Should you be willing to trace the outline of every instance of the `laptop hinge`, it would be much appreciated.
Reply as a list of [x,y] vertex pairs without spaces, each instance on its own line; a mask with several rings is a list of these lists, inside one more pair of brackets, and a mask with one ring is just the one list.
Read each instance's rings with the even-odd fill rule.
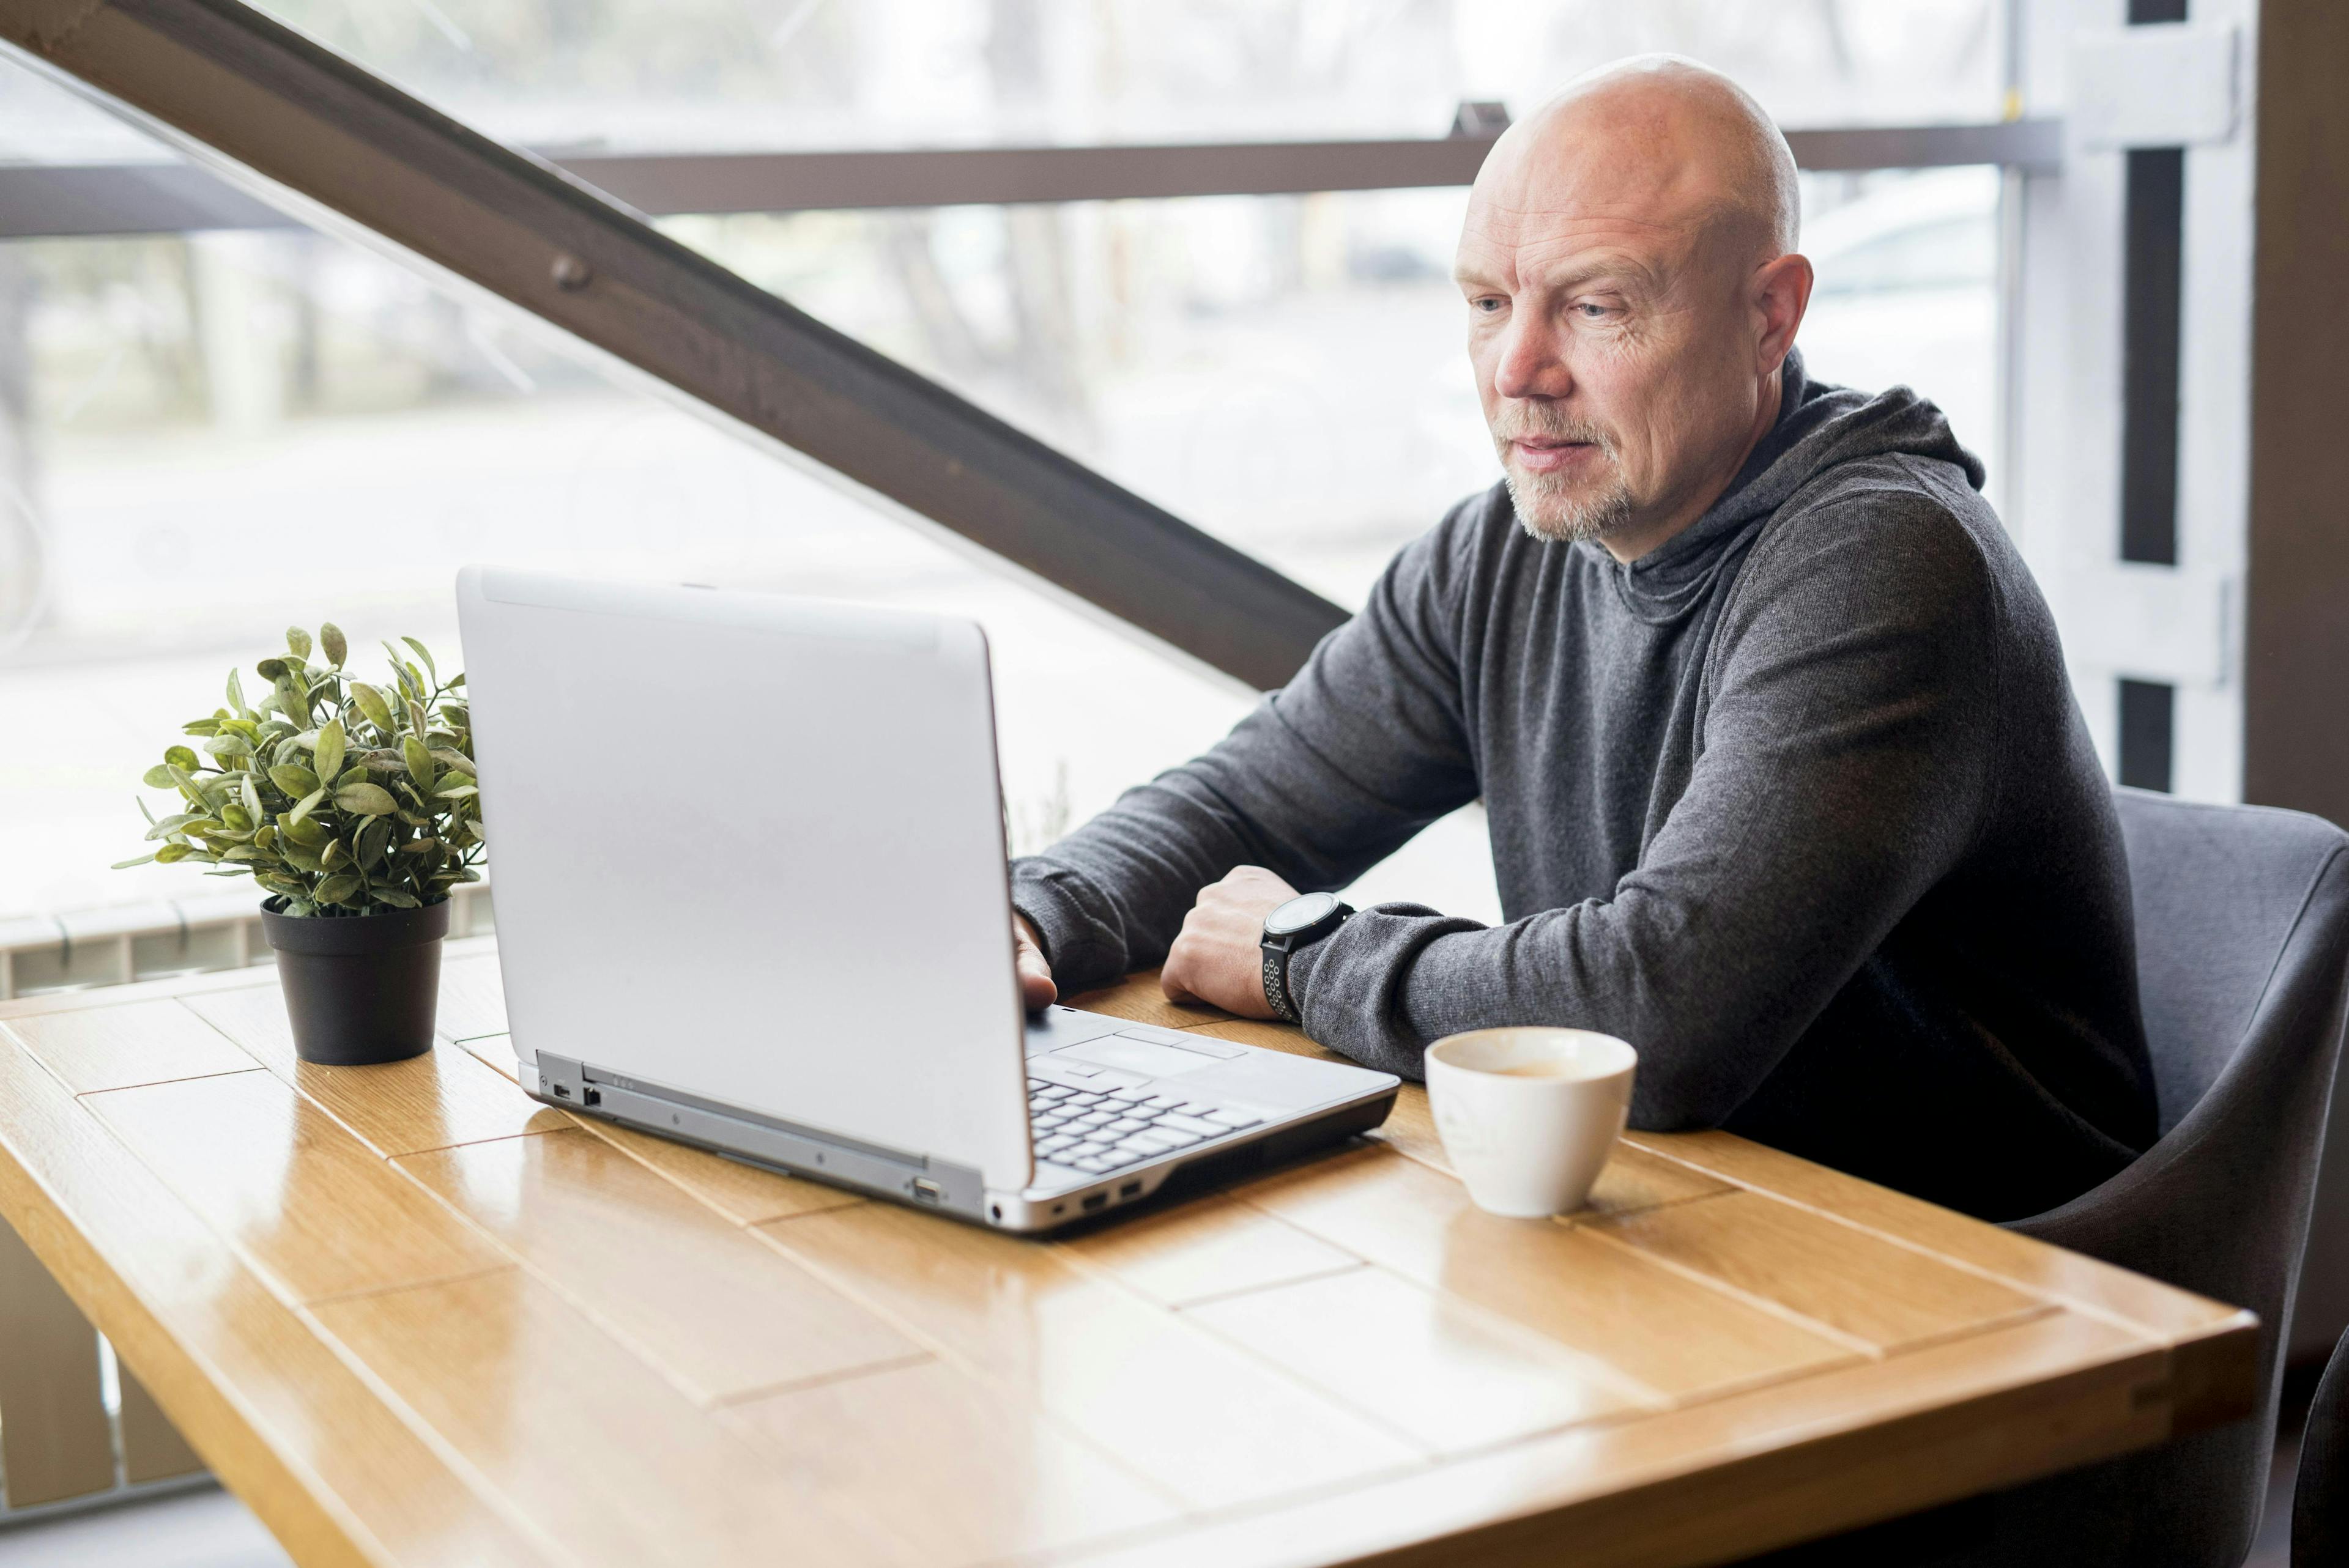
[[542,1050],[537,1055],[537,1099],[708,1147],[728,1156],[845,1186],[886,1194],[978,1220],[985,1208],[984,1183],[979,1171],[951,1161],[893,1150],[735,1108],[723,1108],[704,1098],[610,1072]]

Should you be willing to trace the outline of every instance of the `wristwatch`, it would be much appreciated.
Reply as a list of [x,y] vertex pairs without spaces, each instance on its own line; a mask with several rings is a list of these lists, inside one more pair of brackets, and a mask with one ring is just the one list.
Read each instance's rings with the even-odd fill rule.
[[1290,958],[1296,952],[1333,934],[1355,911],[1330,892],[1303,894],[1278,906],[1265,920],[1261,939],[1263,985],[1268,1003],[1277,1016],[1294,1025],[1302,1021],[1289,992],[1288,979]]

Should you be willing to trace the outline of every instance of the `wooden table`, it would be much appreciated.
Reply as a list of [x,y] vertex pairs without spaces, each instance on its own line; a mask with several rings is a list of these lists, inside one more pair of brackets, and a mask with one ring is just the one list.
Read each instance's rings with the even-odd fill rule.
[[[272,972],[252,970],[0,1005],[0,1206],[218,1473],[304,1563],[1215,1564],[1388,1563],[1703,1564],[2041,1475],[2240,1416],[2253,1396],[2251,1316],[1720,1133],[1628,1139],[1585,1212],[1557,1221],[1500,1221],[1475,1211],[1446,1168],[1420,1090],[1409,1088],[1380,1138],[1231,1189],[1050,1244],[1015,1239],[762,1171],[537,1105],[513,1086],[493,948],[450,944],[436,1052],[397,1067],[323,1069],[295,1063]],[[1082,1006],[1309,1053],[1293,1031],[1171,1006],[1141,977]]]

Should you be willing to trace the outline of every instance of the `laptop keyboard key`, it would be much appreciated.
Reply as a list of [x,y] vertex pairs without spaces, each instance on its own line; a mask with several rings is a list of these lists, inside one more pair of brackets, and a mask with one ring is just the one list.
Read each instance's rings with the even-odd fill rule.
[[1079,1170],[1090,1173],[1102,1173],[1112,1168],[1111,1161],[1097,1157],[1071,1157],[1065,1161]]
[[1105,1131],[1123,1137],[1143,1130],[1149,1124],[1142,1120],[1129,1118],[1117,1119],[1108,1124]]
[[1180,1097],[1162,1094],[1153,1096],[1144,1102],[1150,1107],[1161,1109],[1174,1109],[1185,1103]]
[[1222,1136],[1232,1130],[1204,1119],[1185,1114],[1170,1112],[1161,1117],[1153,1126],[1153,1130],[1177,1130],[1192,1134],[1195,1140]]
[[1207,1119],[1226,1128],[1240,1129],[1259,1125],[1264,1119],[1244,1111],[1227,1109],[1213,1111]]

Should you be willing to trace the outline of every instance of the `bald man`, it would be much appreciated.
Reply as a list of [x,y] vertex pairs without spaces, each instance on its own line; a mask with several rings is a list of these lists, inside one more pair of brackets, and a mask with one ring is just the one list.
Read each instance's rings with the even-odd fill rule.
[[[1796,175],[1783,137],[1733,83],[1688,61],[1644,57],[1587,77],[1496,142],[1475,184],[1456,262],[1473,366],[1506,478],[1400,553],[1355,618],[1212,752],[1129,794],[1050,852],[1014,864],[1019,957],[1030,1006],[1162,961],[1165,994],[1255,1016],[1296,1016],[1312,1038],[1370,1065],[1416,1077],[1424,1046],[1454,1031],[1516,1023],[1580,1026],[1623,1037],[1640,1050],[1632,1122],[1654,1130],[1719,1126],[1991,1219],[2041,1212],[2116,1172],[2154,1139],[2156,1112],[2135,985],[2127,880],[2112,799],[2070,693],[2049,612],[1979,488],[1984,473],[1934,407],[1903,387],[1875,397],[1808,380],[1794,346],[1813,278],[1796,246]],[[1340,889],[1437,817],[1483,798],[1507,923],[1493,928],[1408,903],[1353,911],[1297,891]]]

